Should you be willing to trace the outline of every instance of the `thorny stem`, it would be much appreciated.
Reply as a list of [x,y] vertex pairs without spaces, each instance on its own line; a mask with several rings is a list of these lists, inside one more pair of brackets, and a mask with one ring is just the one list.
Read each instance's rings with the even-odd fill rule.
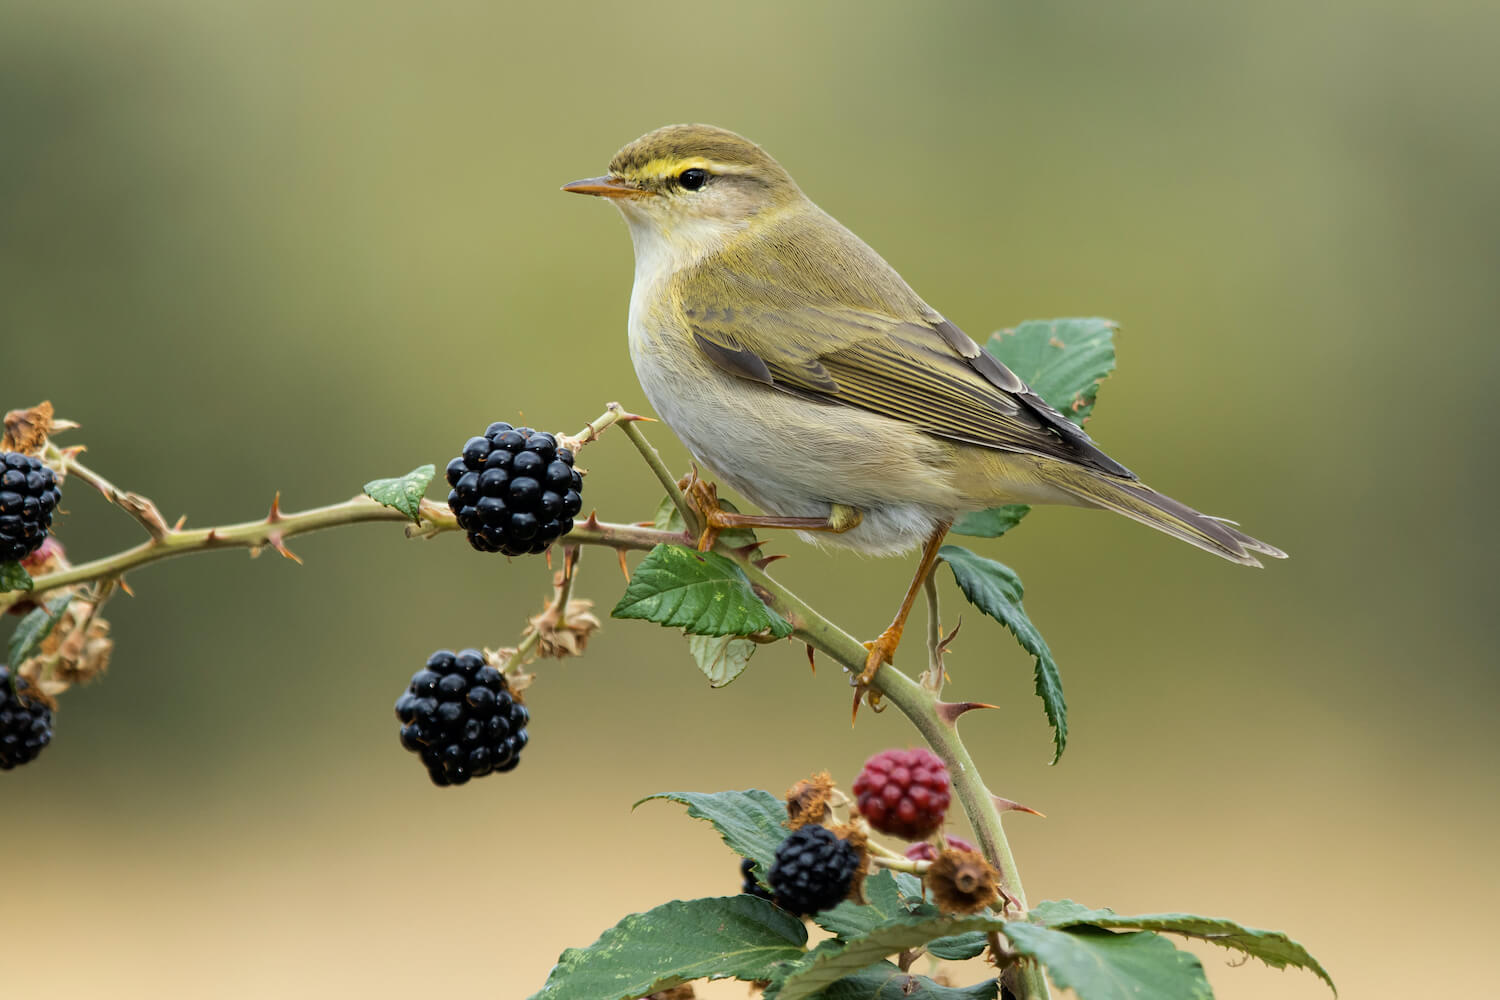
[[[684,523],[693,535],[697,535],[702,529],[697,512],[692,509],[678,483],[677,477],[673,476],[654,447],[646,439],[633,420],[622,424],[623,429],[666,491],[672,502],[683,518]],[[617,407],[618,403],[610,406]]]
[[[283,542],[298,535],[348,524],[383,521],[407,522],[407,535],[432,535],[458,529],[450,511],[424,499],[416,525],[402,513],[361,495],[342,503],[291,513],[281,513],[274,504],[266,519],[191,531],[165,525],[147,500],[122,492],[70,459],[69,470],[99,488],[114,502],[127,496],[149,509],[155,518],[122,504],[154,537],[117,554],[35,578],[31,592],[0,593],[0,609],[49,591],[93,581],[118,581],[128,571],[175,556],[220,549],[245,548],[256,554],[268,546],[295,560]],[[1028,908],[1019,872],[1002,826],[1001,814],[953,724],[938,714],[936,692],[892,666],[883,665],[871,684],[906,716],[948,768],[953,788],[975,831],[982,853],[999,869],[1002,887],[1023,913]],[[567,537],[570,545],[593,544],[621,550],[648,550],[662,543],[692,545],[697,517],[655,449],[644,438],[631,415],[613,403],[608,411],[574,439],[585,444],[606,427],[618,422],[682,514],[689,531],[673,532],[635,525],[600,522],[594,515],[576,525]],[[750,555],[720,546],[719,551],[739,564],[764,602],[794,626],[793,637],[830,656],[855,675],[863,669],[868,652],[863,644],[760,569]],[[1030,962],[1006,969],[1006,983],[1025,1000],[1040,1000],[1050,995],[1041,968]],[[940,685],[942,668],[935,586],[928,582],[929,666]]]

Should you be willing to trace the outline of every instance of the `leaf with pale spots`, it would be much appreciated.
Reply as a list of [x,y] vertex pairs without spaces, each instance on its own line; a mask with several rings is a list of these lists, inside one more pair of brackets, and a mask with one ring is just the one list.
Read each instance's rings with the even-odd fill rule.
[[693,980],[730,978],[753,981],[767,977],[775,963],[795,960],[805,954],[806,930],[801,920],[752,895],[668,902],[643,913],[627,916],[587,948],[564,950],[542,988],[529,1000],[631,1000]]
[[18,561],[0,563],[0,592],[13,591],[30,591],[33,587],[33,582],[31,577]]
[[1067,715],[1058,668],[1046,643],[1027,615],[1022,604],[1023,588],[1018,575],[1004,564],[981,557],[961,547],[948,545],[939,549],[939,557],[948,563],[963,594],[972,604],[1007,627],[1019,642],[1035,658],[1035,691],[1043,701],[1047,716],[1053,727],[1055,748],[1053,764],[1060,758],[1067,741]]
[[420,505],[429,484],[435,474],[435,465],[429,464],[418,467],[400,478],[379,479],[368,482],[363,488],[363,492],[377,502],[399,511],[415,522],[420,519]]
[[[1022,322],[1015,328],[995,332],[984,348],[1030,386],[1033,391],[1073,422],[1082,425],[1095,405],[1100,384],[1115,368],[1114,334],[1119,327],[1112,321],[1100,318],[1071,318]],[[956,534],[981,537],[998,537],[1017,525],[1031,509],[1025,505],[1008,505],[964,515],[951,529]]]
[[792,633],[792,626],[762,602],[752,588],[749,579],[733,561],[715,552],[699,552],[682,546],[658,544],[632,574],[628,586],[611,613],[613,617],[648,620],[697,635],[747,635],[765,631],[780,639]]

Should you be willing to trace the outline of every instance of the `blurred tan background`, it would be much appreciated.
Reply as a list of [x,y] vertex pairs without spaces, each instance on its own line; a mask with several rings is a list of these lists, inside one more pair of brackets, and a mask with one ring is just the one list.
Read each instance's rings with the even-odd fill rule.
[[[1288,549],[1291,561],[1247,572],[1115,517],[1049,509],[983,552],[1012,564],[1063,670],[1075,735],[1056,768],[1026,657],[1000,629],[967,609],[950,692],[1003,705],[965,728],[992,788],[1049,814],[1009,824],[1029,893],[1136,912],[1185,909],[1287,930],[1324,960],[1347,996],[1475,996],[1490,988],[1497,741],[1492,569],[1500,199],[1500,9],[1491,4],[632,4],[4,2],[0,19],[0,408],[52,399],[102,472],[200,526],[260,516],[277,489],[289,509],[347,498],[367,479],[446,459],[492,419],[574,430],[614,398],[644,407],[624,349],[631,249],[616,212],[556,190],[655,125],[699,119],[738,129],[769,147],[818,201],[885,254],[925,297],[977,337],[1026,318],[1102,314],[1121,321],[1120,364],[1089,430],[1158,487]],[[586,944],[621,915],[676,897],[734,892],[737,866],[709,829],[667,805],[629,806],[651,791],[784,786],[817,767],[850,781],[867,754],[915,736],[894,712],[847,726],[848,688],[830,665],[810,676],[800,647],[768,647],[730,689],[710,691],[675,636],[644,624],[609,622],[585,659],[542,670],[525,764],[512,774],[438,791],[397,743],[391,702],[431,649],[508,642],[546,593],[547,569],[366,525],[296,542],[306,565],[223,553],[146,568],[108,609],[119,645],[107,680],[65,696],[53,745],[35,765],[0,776],[6,997],[527,996],[564,946]],[[898,599],[911,562],[832,558],[785,538],[780,576],[858,634],[875,634]],[[588,450],[586,504],[619,521],[648,517],[659,493],[622,438]],[[77,560],[134,544],[137,527],[75,486],[59,531]],[[1222,998],[1327,996],[1316,980],[1201,952]],[[580,589],[608,610],[623,585],[611,553],[587,552]],[[687,457],[659,427],[654,437],[678,469]],[[960,605],[944,572],[949,622]]]

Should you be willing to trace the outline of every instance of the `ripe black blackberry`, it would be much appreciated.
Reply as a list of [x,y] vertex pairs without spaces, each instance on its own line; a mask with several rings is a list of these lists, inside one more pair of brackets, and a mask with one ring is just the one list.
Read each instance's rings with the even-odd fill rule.
[[448,464],[445,475],[451,488],[448,503],[474,549],[513,556],[544,551],[552,542],[572,529],[574,516],[581,511],[582,476],[573,468],[574,458],[569,448],[559,447],[554,435],[497,421],[489,426],[483,436],[470,438],[460,455]]
[[796,915],[810,915],[835,906],[848,895],[853,877],[860,864],[858,852],[850,843],[823,826],[809,825],[793,831],[777,849],[774,863],[768,876],[768,883],[778,906]]
[[748,857],[741,860],[740,871],[742,879],[742,893],[758,897],[769,901],[773,899],[772,894],[760,884],[754,873],[754,860]]
[[0,665],[0,770],[8,770],[31,761],[50,743],[52,736],[52,710],[34,693],[27,679],[13,675],[5,665]]
[[463,784],[472,778],[514,770],[529,739],[526,729],[530,713],[509,691],[505,676],[487,664],[479,650],[466,649],[456,654],[444,649],[429,656],[425,667],[414,674],[407,690],[395,703],[396,717],[404,724],[400,732],[401,745],[420,756],[433,782],[440,786]]
[[19,560],[37,549],[46,537],[51,524],[52,516],[61,496],[53,472],[36,457],[13,452],[0,452],[0,563]]

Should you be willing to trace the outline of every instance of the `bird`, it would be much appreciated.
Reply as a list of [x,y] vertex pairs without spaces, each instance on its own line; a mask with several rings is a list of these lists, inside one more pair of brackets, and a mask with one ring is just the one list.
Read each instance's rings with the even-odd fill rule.
[[700,549],[710,547],[717,532],[735,527],[796,529],[808,541],[880,556],[922,549],[916,572],[893,621],[872,643],[857,683],[865,691],[883,663],[892,663],[908,616],[953,522],[965,513],[1008,504],[1060,504],[1111,510],[1236,563],[1260,567],[1258,556],[1285,558],[1283,551],[1150,488],[911,288],[879,254],[807,197],[785,168],[755,142],[725,129],[699,123],[660,127],[623,146],[611,159],[607,174],[567,183],[561,190],[611,200],[625,218],[636,262],[627,323],[629,352],[646,399],[699,463],[765,512],[757,516],[724,509],[712,485],[692,479],[689,498],[705,523]]

